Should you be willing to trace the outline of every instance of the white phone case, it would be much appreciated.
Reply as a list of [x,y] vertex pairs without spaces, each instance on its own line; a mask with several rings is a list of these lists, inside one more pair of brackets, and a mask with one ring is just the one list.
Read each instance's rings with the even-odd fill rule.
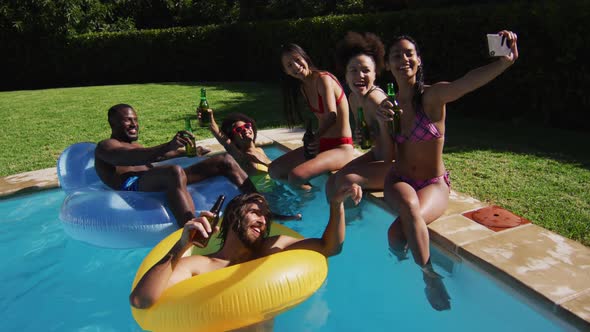
[[502,36],[495,34],[487,34],[488,47],[489,51],[489,55],[493,57],[505,56],[510,54],[511,50],[508,46],[507,39],[504,39],[504,43],[502,45]]

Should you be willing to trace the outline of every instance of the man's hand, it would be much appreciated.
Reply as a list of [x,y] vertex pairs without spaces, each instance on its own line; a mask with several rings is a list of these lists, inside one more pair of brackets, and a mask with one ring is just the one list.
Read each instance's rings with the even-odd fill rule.
[[184,226],[180,241],[181,247],[185,248],[193,243],[193,239],[196,237],[208,238],[212,233],[219,231],[219,226],[216,226],[214,230],[212,229],[207,217],[213,218],[214,214],[209,211],[202,211],[199,217],[194,218],[188,221]]
[[176,150],[187,145],[189,145],[193,146],[194,135],[190,132],[185,130],[181,131],[178,131],[176,134],[168,144],[170,148],[170,150]]

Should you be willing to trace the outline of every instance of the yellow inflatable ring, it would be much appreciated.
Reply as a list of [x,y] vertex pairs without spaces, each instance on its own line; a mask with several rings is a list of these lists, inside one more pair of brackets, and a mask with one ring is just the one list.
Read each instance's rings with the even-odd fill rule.
[[[322,254],[308,250],[294,250],[282,252],[244,263],[196,276],[181,282],[167,289],[153,306],[147,309],[131,308],[133,316],[142,329],[154,331],[225,331],[251,325],[271,318],[302,302],[314,293],[323,283],[327,275],[327,260]],[[182,229],[168,236],[149,252],[141,264],[133,282],[133,288],[145,273],[168,252],[181,236]],[[206,249],[193,248],[193,254],[207,254],[219,250],[220,240],[214,235]],[[271,235],[282,234],[302,238],[300,234],[280,224],[274,223],[271,228]]]

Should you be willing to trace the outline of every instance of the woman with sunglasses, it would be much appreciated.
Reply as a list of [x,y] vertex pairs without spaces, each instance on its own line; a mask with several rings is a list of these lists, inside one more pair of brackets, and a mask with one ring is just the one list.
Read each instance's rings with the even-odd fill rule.
[[[209,110],[210,120],[210,129],[212,133],[217,140],[225,149],[239,164],[253,182],[258,191],[262,192],[269,202],[273,210],[289,211],[296,207],[296,204],[289,204],[289,206],[277,208],[278,201],[285,200],[281,196],[289,195],[294,196],[290,192],[285,192],[269,177],[268,170],[269,166],[272,162],[263,149],[256,146],[257,129],[255,120],[242,113],[231,113],[222,121],[221,130],[216,122],[212,109]],[[301,214],[293,212],[291,215],[285,215],[273,213],[274,220],[301,220]],[[297,197],[289,197],[289,203],[295,203],[299,198]]]
[[276,159],[269,169],[271,177],[288,181],[292,185],[307,190],[311,187],[308,180],[323,173],[340,169],[354,158],[352,134],[349,122],[349,114],[348,101],[342,87],[336,78],[329,72],[318,70],[313,64],[310,58],[302,48],[295,44],[287,44],[281,52],[282,69],[286,75],[283,86],[284,107],[289,125],[293,125],[298,118],[299,122],[303,118],[297,106],[297,100],[300,93],[304,96],[311,112],[315,115],[318,121],[319,127],[315,133],[315,140],[308,148],[317,154],[315,158],[306,160],[303,147],[291,151]]
[[262,149],[255,145],[257,134],[256,124],[254,120],[242,113],[232,113],[225,117],[223,121],[220,129],[214,118],[213,110],[210,110],[210,129],[212,133],[217,140],[234,159],[236,159],[244,171],[250,176],[268,173],[268,167],[271,163],[271,161]]

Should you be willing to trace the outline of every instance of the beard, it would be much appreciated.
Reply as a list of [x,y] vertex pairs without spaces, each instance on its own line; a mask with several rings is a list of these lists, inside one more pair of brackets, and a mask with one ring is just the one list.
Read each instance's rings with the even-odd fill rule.
[[261,245],[263,241],[264,237],[261,233],[259,237],[255,238],[248,237],[248,227],[242,222],[236,222],[234,225],[234,230],[242,243],[245,247],[254,250],[258,249]]

